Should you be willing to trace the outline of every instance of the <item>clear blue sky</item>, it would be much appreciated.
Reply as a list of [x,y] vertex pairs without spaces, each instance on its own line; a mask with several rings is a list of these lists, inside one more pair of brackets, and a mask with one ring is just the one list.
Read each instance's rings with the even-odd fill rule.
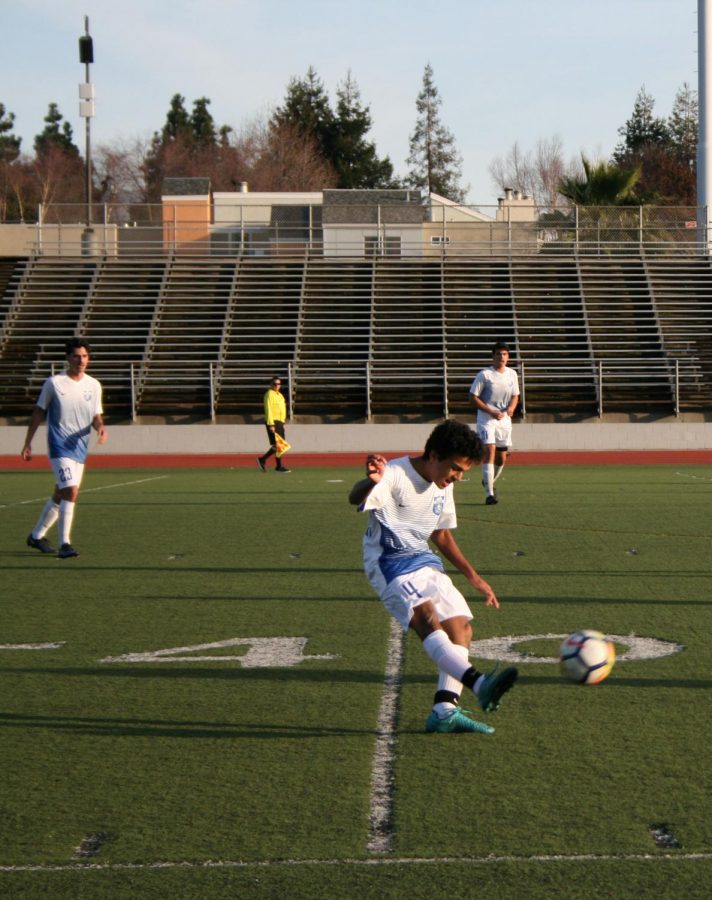
[[677,90],[686,81],[697,89],[696,0],[389,0],[79,0],[0,0],[3,51],[0,55],[0,100],[16,117],[15,133],[23,138],[23,150],[31,153],[34,136],[41,131],[49,102],[55,102],[73,128],[76,143],[83,149],[84,123],[78,114],[78,83],[84,80],[84,66],[78,62],[78,41],[88,14],[96,59],[90,74],[96,90],[96,116],[92,121],[92,144],[149,135],[163,126],[172,95],[183,94],[188,110],[197,97],[208,96],[216,123],[237,127],[245,120],[268,112],[283,100],[290,77],[302,77],[311,64],[335,102],[335,88],[350,70],[373,117],[372,136],[380,156],[389,155],[397,173],[405,174],[409,137],[415,122],[415,103],[426,63],[430,62],[442,100],[441,120],[452,131],[463,160],[463,184],[470,184],[468,203],[494,204],[497,194],[486,168],[493,158],[505,154],[516,140],[527,150],[539,139],[560,135],[567,155],[609,156],[642,84],[655,99],[657,115],[668,116]]

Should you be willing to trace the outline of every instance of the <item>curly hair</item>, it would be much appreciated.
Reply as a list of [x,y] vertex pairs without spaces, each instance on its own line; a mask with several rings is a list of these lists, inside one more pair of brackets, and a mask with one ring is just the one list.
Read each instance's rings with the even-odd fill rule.
[[428,457],[431,452],[435,453],[439,459],[457,456],[462,457],[478,462],[483,458],[484,448],[478,436],[467,424],[454,420],[446,420],[434,428],[427,440],[424,450],[424,456]]

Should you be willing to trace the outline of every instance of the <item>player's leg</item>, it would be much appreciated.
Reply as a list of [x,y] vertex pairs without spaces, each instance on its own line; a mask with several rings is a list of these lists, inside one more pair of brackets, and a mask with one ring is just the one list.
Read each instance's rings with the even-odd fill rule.
[[59,503],[55,501],[55,497],[53,495],[45,504],[33,529],[27,538],[27,545],[36,549],[44,553],[55,553],[55,549],[50,544],[45,535],[58,519],[59,513]]
[[507,461],[508,449],[507,447],[497,447],[495,455],[494,464],[493,485],[498,480]]
[[63,558],[70,558],[78,556],[78,552],[71,545],[71,534],[76,504],[83,475],[84,465],[74,460],[64,459],[52,459],[51,463],[56,479],[56,485],[53,499],[59,506],[58,524],[59,544],[58,557]]
[[512,442],[511,438],[512,432],[512,425],[511,420],[507,417],[497,423],[495,431],[495,440],[496,448],[494,458],[494,469],[493,486],[501,474],[507,460],[508,454],[511,449]]
[[491,505],[497,502],[495,495],[494,483],[495,477],[496,443],[492,442],[485,445],[485,453],[482,465],[482,483],[484,488],[486,504]]

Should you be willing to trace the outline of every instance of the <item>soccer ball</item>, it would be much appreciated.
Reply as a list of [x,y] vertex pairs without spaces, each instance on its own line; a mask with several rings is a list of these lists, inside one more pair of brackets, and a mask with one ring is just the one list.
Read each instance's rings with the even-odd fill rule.
[[569,635],[561,645],[559,658],[560,662],[560,669],[563,675],[570,680],[580,684],[593,685],[600,683],[611,673],[615,660],[615,649],[613,643],[600,632],[593,630],[582,630]]

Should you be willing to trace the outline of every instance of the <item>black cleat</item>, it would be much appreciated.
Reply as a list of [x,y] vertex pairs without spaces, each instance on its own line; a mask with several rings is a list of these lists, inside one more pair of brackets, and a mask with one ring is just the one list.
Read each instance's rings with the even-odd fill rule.
[[498,501],[497,497],[493,494],[488,496],[487,497],[485,501],[486,505],[495,505],[499,502]]
[[258,466],[262,472],[266,472],[265,464],[264,460],[260,457],[257,457],[256,460]]
[[292,471],[290,469],[286,467],[281,466],[280,467],[276,467],[275,471],[278,473],[288,473]]
[[78,552],[68,543],[64,543],[60,548],[57,554],[59,558],[63,559],[68,558],[78,557]]
[[34,548],[45,554],[49,554],[56,553],[54,549],[44,537],[38,539],[33,537],[31,532],[26,541],[28,547]]

